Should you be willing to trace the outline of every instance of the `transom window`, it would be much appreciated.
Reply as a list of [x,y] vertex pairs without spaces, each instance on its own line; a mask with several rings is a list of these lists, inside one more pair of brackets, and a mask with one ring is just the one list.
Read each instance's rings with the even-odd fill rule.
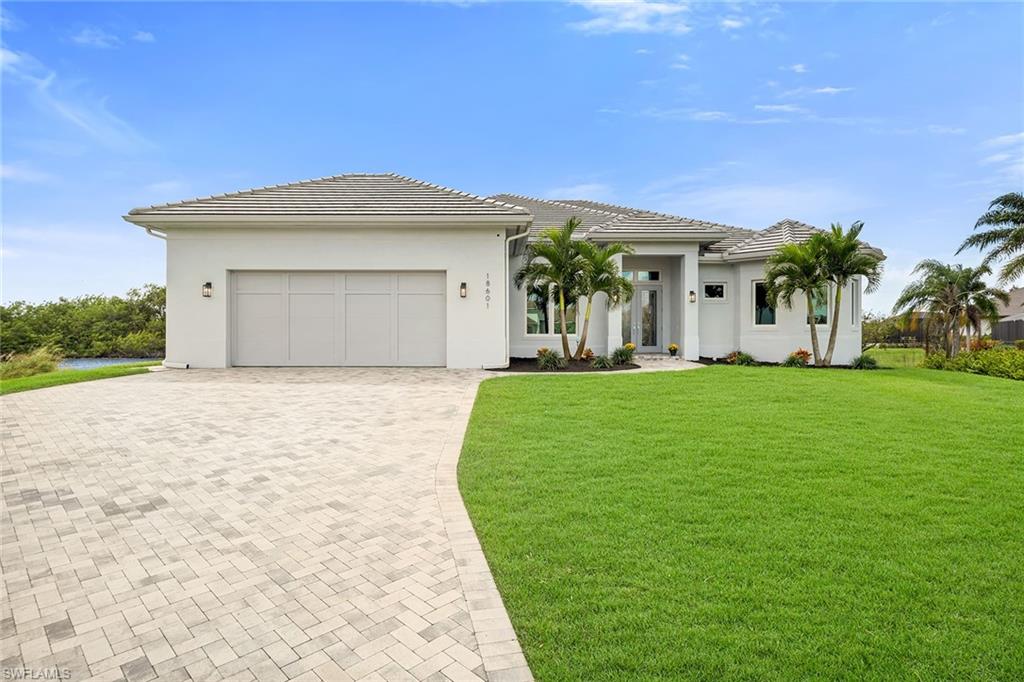
[[656,282],[660,281],[660,271],[651,270],[649,271],[622,271],[622,276],[636,282]]
[[[537,287],[528,290],[526,300],[526,335],[561,334],[561,326],[558,305],[558,299],[551,290]],[[575,334],[577,329],[577,305],[566,303],[566,329],[568,334]]]
[[[827,291],[813,296],[814,312],[814,323],[818,325],[828,325],[829,297]],[[811,316],[809,314],[806,321],[811,325]]]
[[776,310],[769,300],[766,286],[764,282],[754,282],[754,325],[775,325],[776,321]]
[[707,300],[726,300],[726,283],[722,282],[706,282],[703,287],[703,298]]

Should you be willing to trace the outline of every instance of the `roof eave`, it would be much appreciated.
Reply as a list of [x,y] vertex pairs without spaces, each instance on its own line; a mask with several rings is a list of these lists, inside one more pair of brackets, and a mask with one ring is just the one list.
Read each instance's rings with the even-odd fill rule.
[[703,242],[712,243],[728,237],[728,233],[722,232],[694,231],[609,231],[591,230],[586,237],[594,241],[670,241]]
[[321,228],[338,227],[355,227],[370,225],[378,227],[395,226],[439,226],[468,227],[493,226],[528,227],[532,222],[531,215],[396,215],[392,214],[350,215],[246,215],[242,214],[224,215],[131,213],[121,217],[128,222],[143,227],[170,228],[194,228],[211,227],[234,228],[313,227]]

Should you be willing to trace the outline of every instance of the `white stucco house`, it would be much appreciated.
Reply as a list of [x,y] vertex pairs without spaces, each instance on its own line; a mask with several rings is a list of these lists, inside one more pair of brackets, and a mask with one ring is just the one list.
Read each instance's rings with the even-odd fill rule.
[[[507,194],[485,198],[393,174],[347,174],[131,210],[124,219],[167,241],[167,365],[212,368],[235,366],[444,366],[454,368],[500,368],[512,357],[532,357],[540,346],[560,346],[554,304],[543,292],[518,290],[512,282],[528,240],[576,215],[582,222],[578,237],[599,242],[621,241],[632,245],[636,254],[622,257],[621,268],[635,281],[636,293],[631,303],[611,310],[595,299],[588,345],[601,355],[631,340],[641,353],[663,353],[674,341],[685,359],[716,358],[740,349],[763,361],[779,361],[795,349],[809,346],[808,318],[803,307],[773,309],[766,301],[762,281],[765,259],[781,242],[806,240],[816,228],[788,219],[759,231],[590,201],[545,200]],[[837,311],[824,301],[816,320],[823,335],[833,314],[841,319],[834,362],[844,364],[861,352],[861,282],[853,282]],[[574,335],[579,323],[570,319],[567,325]]]

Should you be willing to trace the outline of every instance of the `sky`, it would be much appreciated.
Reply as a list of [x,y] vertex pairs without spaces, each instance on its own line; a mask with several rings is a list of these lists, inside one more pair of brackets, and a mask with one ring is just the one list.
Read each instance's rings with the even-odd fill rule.
[[509,192],[549,198],[589,198],[752,228],[764,228],[786,216],[820,226],[864,220],[864,238],[888,254],[883,286],[864,300],[867,308],[886,312],[922,258],[974,264],[978,253],[953,254],[993,197],[1024,188],[1024,4],[908,3],[509,3],[467,2],[274,4],[270,3],[9,3],[2,7],[2,301],[121,293],[146,282],[164,282],[164,243],[120,219],[133,207],[347,172],[396,172],[481,195]]

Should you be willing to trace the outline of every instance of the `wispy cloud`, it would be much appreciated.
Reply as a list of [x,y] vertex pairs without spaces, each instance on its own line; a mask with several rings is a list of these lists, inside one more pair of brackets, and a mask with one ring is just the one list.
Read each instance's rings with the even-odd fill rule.
[[733,16],[722,17],[719,21],[719,28],[724,31],[732,31],[744,28],[749,24],[749,18],[742,16]]
[[153,43],[156,39],[153,33],[146,31],[139,30],[134,33],[131,38],[133,41],[143,43]]
[[679,70],[688,70],[691,68],[689,63],[691,58],[686,54],[678,54],[675,61],[671,66],[671,68]]
[[29,166],[18,164],[5,163],[0,165],[0,177],[7,181],[11,181],[33,183],[39,183],[48,182],[54,179],[54,176],[48,173],[37,170]]
[[754,109],[758,111],[788,113],[804,113],[808,112],[805,108],[791,104],[759,104],[754,106]]
[[781,69],[779,70],[790,71],[799,74],[807,73],[808,69],[806,65],[802,63],[793,64],[791,65],[778,67]]
[[97,27],[85,27],[71,37],[71,41],[76,44],[83,46],[105,49],[118,47],[121,43],[120,38]]
[[635,54],[642,55],[648,55],[652,54],[652,50],[645,48],[640,48],[635,50]]
[[575,0],[574,4],[578,5],[593,15],[590,19],[568,24],[571,28],[589,34],[635,33],[651,33],[684,34],[692,31],[691,27],[685,20],[685,16],[689,9],[688,5],[680,2],[668,1],[636,0],[631,2],[621,1]]
[[109,148],[122,151],[134,151],[152,145],[129,124],[107,109],[107,98],[93,95],[82,91],[81,84],[69,84],[60,79],[58,74],[27,53],[0,48],[0,66],[12,81],[27,87],[32,101],[38,109],[48,115],[64,122],[95,141]]
[[545,197],[551,199],[576,199],[600,201],[608,201],[615,195],[609,185],[602,183],[591,182],[553,188],[545,192]]
[[926,126],[925,130],[929,133],[939,135],[961,135],[967,132],[966,128],[944,125],[931,124]]
[[981,143],[981,149],[988,153],[978,163],[991,169],[992,176],[985,183],[995,187],[1003,187],[1008,186],[1019,187],[1024,184],[1024,131],[988,139]]
[[801,97],[813,95],[835,95],[851,91],[855,88],[849,87],[844,87],[824,86],[815,88],[807,87],[802,87],[789,90],[780,94],[780,97],[786,98],[789,97]]
[[981,159],[980,164],[983,165],[989,165],[1001,163],[1010,160],[1012,157],[1011,153],[1002,152],[993,154]]
[[4,31],[16,31],[24,28],[24,23],[14,15],[11,13],[9,8],[5,6],[0,6],[0,28]]
[[1024,132],[1009,134],[985,140],[982,144],[986,148],[1011,146],[1016,144],[1020,144],[1024,145]]

